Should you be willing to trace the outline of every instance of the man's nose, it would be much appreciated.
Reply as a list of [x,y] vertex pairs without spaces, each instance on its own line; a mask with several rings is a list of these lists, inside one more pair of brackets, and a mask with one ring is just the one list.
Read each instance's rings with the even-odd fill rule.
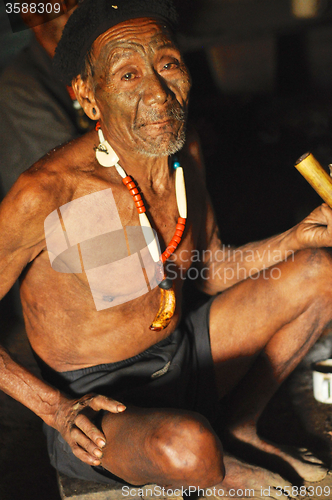
[[147,105],[161,104],[165,103],[172,92],[168,87],[164,79],[158,74],[158,73],[154,72],[146,77],[144,93],[143,99],[146,106]]

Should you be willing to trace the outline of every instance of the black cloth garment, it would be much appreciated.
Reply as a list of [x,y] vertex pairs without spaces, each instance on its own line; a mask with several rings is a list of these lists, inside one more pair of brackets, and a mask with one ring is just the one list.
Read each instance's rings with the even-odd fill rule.
[[59,81],[52,67],[52,60],[35,38],[6,68],[0,76],[0,178],[1,198],[5,195],[14,183],[20,174],[56,146],[78,136],[86,130],[78,124],[77,115],[65,85]]
[[[178,328],[167,338],[134,357],[115,363],[105,364],[67,372],[56,372],[35,355],[44,380],[72,397],[79,397],[92,392],[109,396],[125,404],[148,408],[174,408],[195,411],[205,415],[212,423],[218,412],[218,393],[215,380],[209,333],[209,313],[214,297],[184,318]],[[101,467],[91,467],[74,456],[70,447],[56,430],[44,424],[44,431],[47,437],[49,455],[52,465],[59,471],[71,477],[111,484],[115,484],[119,479]]]

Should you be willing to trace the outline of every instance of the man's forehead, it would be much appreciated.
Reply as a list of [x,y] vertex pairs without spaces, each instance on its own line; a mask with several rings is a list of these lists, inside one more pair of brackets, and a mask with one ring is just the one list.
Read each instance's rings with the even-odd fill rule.
[[97,58],[102,55],[107,55],[115,49],[128,48],[134,50],[138,50],[145,46],[155,50],[164,47],[176,47],[170,30],[165,24],[155,19],[149,18],[141,18],[137,19],[133,19],[123,22],[112,27],[98,37],[93,44],[93,55]]

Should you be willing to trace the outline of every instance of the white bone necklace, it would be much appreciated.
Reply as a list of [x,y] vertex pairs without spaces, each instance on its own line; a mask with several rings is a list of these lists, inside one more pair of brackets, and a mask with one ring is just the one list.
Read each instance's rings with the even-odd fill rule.
[[98,133],[100,143],[96,150],[96,158],[100,165],[106,167],[110,167],[114,166],[121,177],[124,184],[127,188],[132,196],[139,216],[139,221],[142,228],[144,227],[143,234],[151,256],[154,262],[158,264],[157,268],[160,275],[156,277],[161,291],[160,307],[156,316],[149,328],[154,331],[159,331],[166,328],[174,314],[176,304],[172,281],[163,270],[163,265],[170,256],[176,249],[181,241],[185,226],[187,215],[187,204],[185,183],[183,169],[178,160],[174,159],[173,164],[175,171],[175,187],[177,204],[179,215],[175,232],[172,239],[164,252],[160,255],[151,225],[146,214],[144,203],[138,190],[135,181],[124,170],[119,164],[119,158],[109,143],[105,139],[99,122],[97,122],[96,129]]

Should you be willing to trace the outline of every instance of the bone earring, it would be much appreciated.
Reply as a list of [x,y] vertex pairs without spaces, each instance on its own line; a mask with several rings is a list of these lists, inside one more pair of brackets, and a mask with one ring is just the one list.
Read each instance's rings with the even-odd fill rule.
[[116,165],[119,159],[115,152],[109,143],[105,139],[101,128],[98,128],[98,134],[100,143],[96,150],[96,158],[100,165],[107,167],[111,167]]

